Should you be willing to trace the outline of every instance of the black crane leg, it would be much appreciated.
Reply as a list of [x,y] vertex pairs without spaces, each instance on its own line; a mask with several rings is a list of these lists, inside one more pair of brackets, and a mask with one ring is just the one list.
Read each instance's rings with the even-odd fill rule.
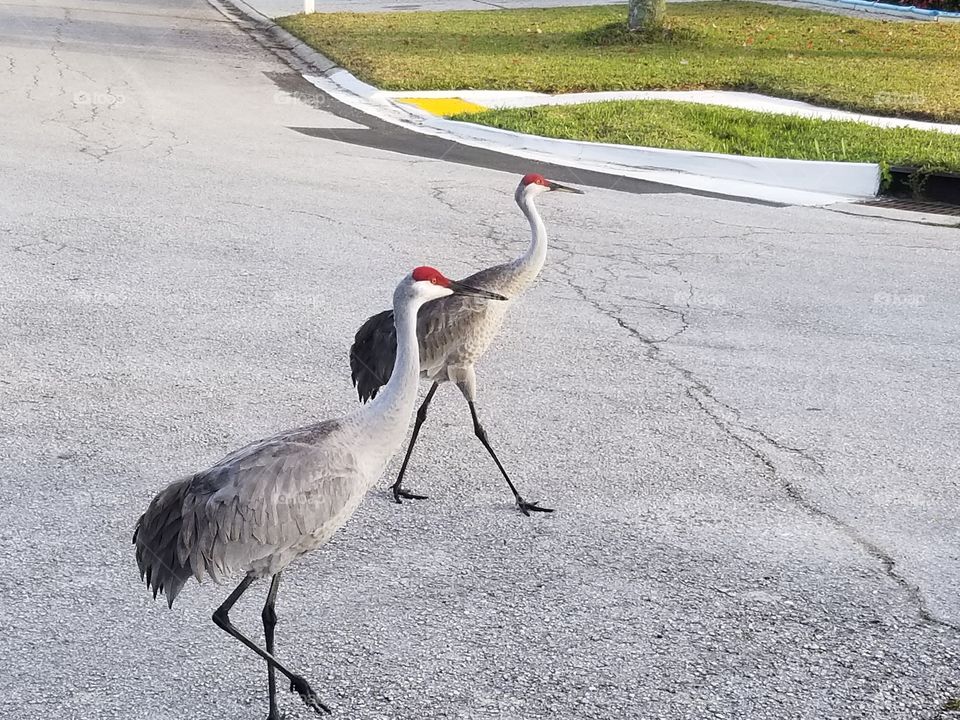
[[516,500],[518,507],[524,515],[529,516],[530,512],[553,512],[553,509],[541,507],[535,502],[530,504],[521,497],[503,466],[496,455],[487,438],[486,433],[479,420],[474,402],[469,400],[468,403],[473,421],[475,434],[493,459],[506,481]]
[[418,437],[420,429],[426,418],[428,406],[437,390],[439,383],[435,381],[431,386],[416,414],[416,419],[411,438],[402,464],[397,478],[392,487],[395,503],[402,504],[401,498],[408,499],[426,499],[427,496],[410,493],[401,487],[402,481],[416,441]]
[[[266,650],[268,654],[273,655],[274,651],[275,628],[277,621],[275,609],[275,602],[279,587],[281,574],[279,572],[273,576],[264,607],[262,611],[262,618]],[[281,720],[276,698],[275,668],[268,660],[267,665],[268,678],[269,710],[267,720]]]
[[254,578],[248,575],[214,612],[212,618],[216,625],[259,655],[270,664],[286,676],[291,681],[291,691],[296,691],[306,705],[319,713],[323,712],[330,713],[330,709],[321,702],[319,698],[304,678],[292,672],[283,665],[270,653],[262,649],[238,630],[229,619],[229,611],[244,592],[248,589]]

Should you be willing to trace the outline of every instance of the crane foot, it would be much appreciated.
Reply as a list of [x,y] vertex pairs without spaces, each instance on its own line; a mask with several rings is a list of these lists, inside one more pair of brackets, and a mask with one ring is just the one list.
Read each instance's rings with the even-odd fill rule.
[[291,684],[290,689],[297,692],[305,704],[319,714],[325,713],[330,714],[331,710],[319,698],[305,679],[297,675],[291,676]]
[[398,504],[402,504],[402,499],[419,500],[427,499],[428,496],[411,493],[398,486],[394,486],[393,491],[394,501]]
[[551,513],[555,511],[550,508],[540,507],[538,502],[529,503],[519,496],[516,498],[518,507],[525,516],[530,516],[530,512],[536,512]]

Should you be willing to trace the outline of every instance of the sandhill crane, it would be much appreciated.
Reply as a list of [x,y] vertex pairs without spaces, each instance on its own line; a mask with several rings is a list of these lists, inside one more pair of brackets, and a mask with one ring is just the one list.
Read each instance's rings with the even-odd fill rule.
[[[548,512],[553,510],[523,500],[490,444],[476,410],[476,377],[474,365],[484,353],[499,330],[510,303],[536,279],[544,264],[547,248],[546,229],[533,200],[544,192],[561,191],[583,194],[580,190],[552,182],[537,174],[528,174],[522,178],[515,192],[515,200],[529,222],[532,235],[528,250],[513,262],[492,266],[461,281],[508,297],[507,303],[464,302],[462,298],[446,298],[426,304],[419,313],[417,332],[420,343],[421,375],[431,380],[431,385],[417,413],[412,435],[397,478],[392,488],[395,501],[400,504],[402,499],[426,499],[402,489],[402,481],[428,407],[440,383],[447,381],[455,382],[466,400],[470,410],[475,434],[492,458],[505,479],[521,512],[528,517],[531,511]],[[350,352],[352,379],[362,403],[372,399],[390,376],[397,344],[392,311],[386,310],[369,318],[359,329]]]
[[[217,582],[233,573],[246,572],[243,580],[212,615],[216,625],[254,651],[268,663],[269,720],[278,720],[274,668],[287,677],[306,705],[318,712],[330,712],[307,682],[274,658],[275,602],[282,570],[292,561],[325,543],[349,519],[403,440],[416,401],[420,362],[416,331],[416,313],[423,303],[449,295],[505,301],[502,296],[452,281],[430,267],[418,267],[399,284],[392,299],[399,345],[391,379],[378,400],[344,417],[287,431],[248,445],[232,453],[208,469],[175,481],[160,492],[137,522],[133,540],[140,572],[155,595],[165,593],[170,608],[191,574],[200,581],[206,573]],[[266,647],[265,651],[230,623],[229,610],[255,579],[272,577],[262,615]]]

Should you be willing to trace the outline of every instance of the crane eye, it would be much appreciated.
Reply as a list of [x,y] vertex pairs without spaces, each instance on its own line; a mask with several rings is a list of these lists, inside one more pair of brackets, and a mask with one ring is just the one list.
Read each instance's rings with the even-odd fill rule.
[[430,281],[432,284],[436,284],[437,283],[437,279],[435,277],[431,277]]

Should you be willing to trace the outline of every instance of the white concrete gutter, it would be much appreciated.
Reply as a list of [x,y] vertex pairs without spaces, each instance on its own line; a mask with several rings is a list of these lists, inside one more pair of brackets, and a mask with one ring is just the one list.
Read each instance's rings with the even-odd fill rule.
[[879,190],[880,170],[878,165],[869,163],[830,162],[742,156],[546,138],[469,123],[433,117],[424,120],[424,124],[457,136],[510,148],[535,151],[571,161],[615,165],[641,170],[660,169],[726,180],[733,180],[809,192],[862,197],[875,196]]
[[442,97],[451,94],[386,93],[358,79],[346,70],[338,68],[323,75],[303,75],[308,81],[337,99],[381,119],[415,131],[522,157],[676,185],[692,189],[797,205],[824,205],[875,196],[879,190],[880,170],[877,164],[793,160],[749,157],[546,138],[436,117],[413,106],[395,102],[395,96]]

